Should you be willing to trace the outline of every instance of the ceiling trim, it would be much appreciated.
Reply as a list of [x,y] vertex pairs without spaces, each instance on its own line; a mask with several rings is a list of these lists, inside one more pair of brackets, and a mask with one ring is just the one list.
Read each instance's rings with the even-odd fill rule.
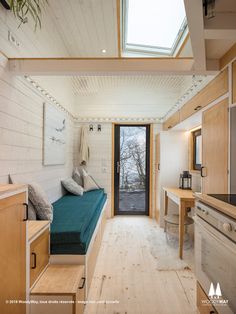
[[133,118],[127,117],[85,117],[78,117],[74,120],[78,123],[94,122],[99,123],[112,123],[114,122],[131,123],[135,122],[140,123],[162,123],[161,119],[160,118],[156,118],[144,117],[143,118],[137,117],[131,117]]

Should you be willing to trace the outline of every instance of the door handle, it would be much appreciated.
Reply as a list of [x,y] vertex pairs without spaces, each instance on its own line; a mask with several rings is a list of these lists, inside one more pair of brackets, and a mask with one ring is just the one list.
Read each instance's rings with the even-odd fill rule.
[[24,207],[25,205],[26,211],[26,216],[23,220],[23,221],[27,221],[28,219],[28,204],[27,203],[23,203]]
[[33,262],[34,261],[32,268],[31,266],[31,269],[36,269],[37,265],[37,257],[36,253],[33,252],[31,253],[34,258]]
[[121,173],[120,172],[120,163],[121,162],[117,161],[117,174]]
[[158,169],[160,172],[160,163],[158,163]]
[[86,281],[85,277],[80,278],[83,280],[82,285],[78,287],[80,288],[78,289],[83,289],[85,285],[85,281]]
[[206,177],[208,175],[204,175],[203,173],[203,169],[206,169],[206,167],[202,166],[200,172],[202,178]]

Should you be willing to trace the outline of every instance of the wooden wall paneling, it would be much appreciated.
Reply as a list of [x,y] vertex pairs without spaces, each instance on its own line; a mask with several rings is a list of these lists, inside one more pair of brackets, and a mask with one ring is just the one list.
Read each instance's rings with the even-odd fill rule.
[[205,107],[218,98],[223,95],[227,93],[229,88],[228,75],[228,68],[227,68],[218,75],[206,86],[180,109],[180,121],[183,121],[192,115],[199,110],[200,110]]
[[236,103],[236,61],[234,61],[232,65],[232,103]]
[[216,105],[207,110],[203,113],[202,124],[202,145],[203,149],[202,156],[202,166],[204,167],[203,172],[204,177],[202,179],[202,191],[204,194],[215,193],[228,193],[228,130],[229,126],[228,115],[228,99],[225,99]]
[[176,112],[166,120],[163,124],[163,130],[168,130],[172,128],[180,122],[180,112],[179,110]]

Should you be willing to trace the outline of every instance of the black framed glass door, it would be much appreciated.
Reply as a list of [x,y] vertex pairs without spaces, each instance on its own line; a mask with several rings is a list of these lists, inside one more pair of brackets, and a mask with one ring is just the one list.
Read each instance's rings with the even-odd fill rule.
[[121,125],[115,125],[115,144],[114,177],[114,197],[115,215],[122,215],[126,214],[131,215],[149,215],[149,179],[150,157],[150,125]]

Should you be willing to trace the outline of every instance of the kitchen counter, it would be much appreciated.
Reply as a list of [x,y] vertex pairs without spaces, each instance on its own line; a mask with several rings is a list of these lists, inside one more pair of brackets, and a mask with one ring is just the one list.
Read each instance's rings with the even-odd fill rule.
[[225,202],[219,200],[211,196],[205,194],[199,193],[194,193],[194,195],[196,198],[196,199],[201,201],[223,213],[235,219],[236,219],[236,206],[231,205]]
[[26,192],[27,191],[27,187],[26,185],[12,184],[0,184],[0,199],[11,196],[18,193],[22,192]]

